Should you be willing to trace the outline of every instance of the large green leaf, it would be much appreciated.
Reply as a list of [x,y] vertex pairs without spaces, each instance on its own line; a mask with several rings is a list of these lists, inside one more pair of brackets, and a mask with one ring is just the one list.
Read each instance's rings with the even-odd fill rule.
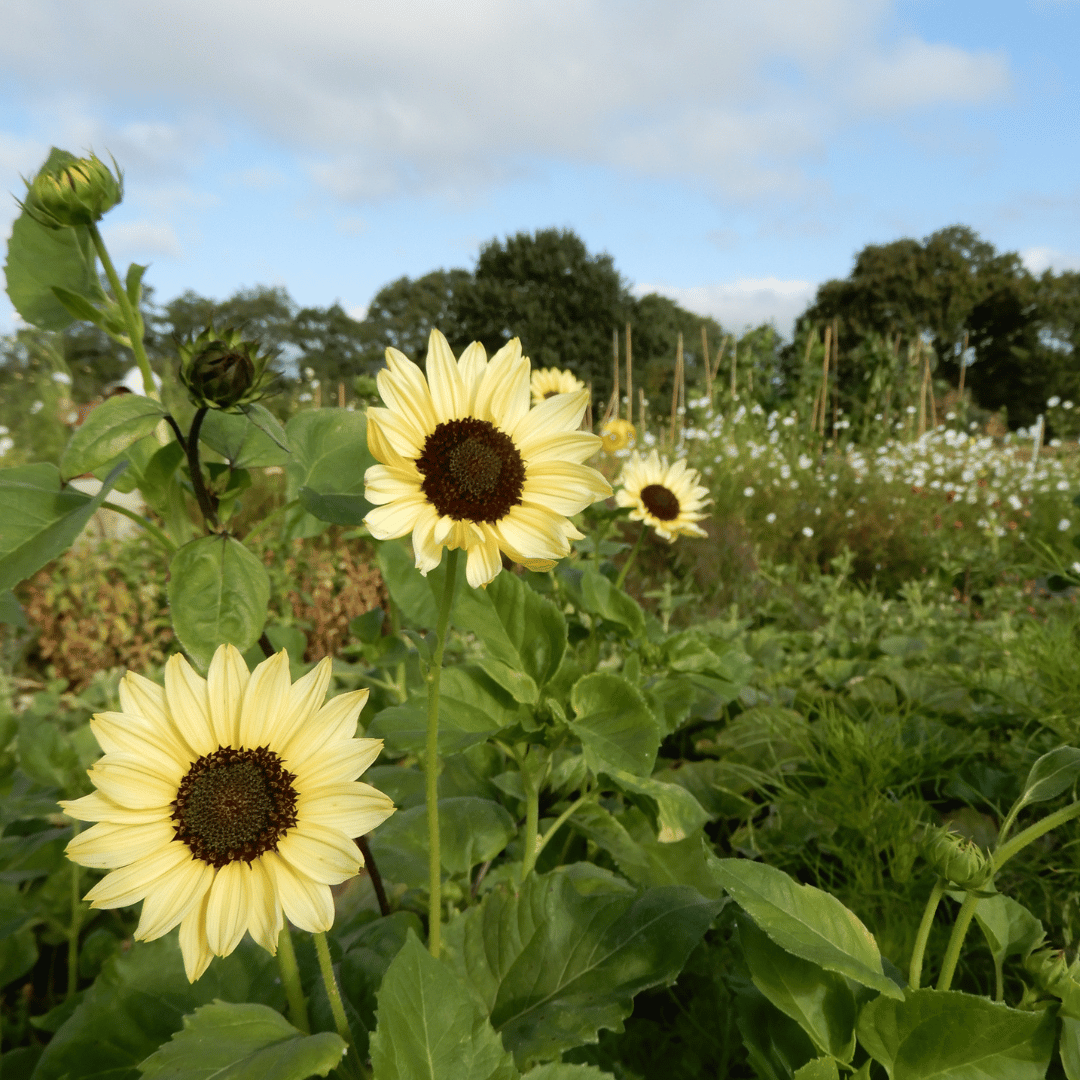
[[447,925],[445,941],[457,968],[520,1063],[553,1058],[563,1050],[595,1040],[600,1027],[620,1030],[636,994],[645,988],[673,981],[710,924],[720,905],[685,886],[649,889],[637,895],[607,892],[580,894],[564,874],[531,875],[516,893],[493,889],[479,906],[467,910]]
[[40,463],[0,470],[0,591],[9,589],[67,550],[105,499],[124,469],[122,464],[111,472],[97,495],[92,497],[70,489],[62,489],[59,470],[52,464]]
[[904,1001],[878,997],[862,1008],[857,1027],[858,1038],[873,1058],[883,1064],[893,1080],[1043,1080],[1055,1042],[1056,1020],[1053,1011],[1024,1012],[968,994],[928,989],[910,992]]
[[650,775],[655,761],[661,735],[658,723],[639,690],[624,678],[609,672],[595,672],[582,677],[573,687],[570,699],[577,717],[568,725],[581,740],[587,764],[594,774],[621,770],[645,778]]
[[[440,852],[442,868],[450,874],[468,874],[473,867],[497,856],[517,833],[516,825],[507,811],[496,801],[473,796],[459,796],[439,800]],[[398,811],[372,834],[369,841],[381,873],[389,880],[419,887],[428,885],[428,842],[426,805]]]
[[378,995],[378,1025],[371,1039],[371,1059],[376,1080],[517,1080],[517,1072],[510,1056],[504,1049],[491,1024],[447,966],[429,955],[413,932],[388,969]]
[[7,292],[15,309],[26,322],[43,330],[61,330],[73,323],[73,316],[52,291],[54,285],[93,299],[101,298],[101,291],[96,278],[96,258],[88,230],[84,227],[54,230],[40,224],[24,212],[14,221],[5,264]]
[[[460,665],[444,669],[441,677],[439,707],[440,711],[439,746],[441,755],[451,754],[483,741],[501,728],[513,722],[517,714],[516,703],[480,669],[469,665]],[[425,692],[415,695],[405,704],[387,708],[376,715],[366,733],[370,737],[384,738],[391,749],[417,753],[425,747],[427,724],[427,696]]]
[[139,1080],[138,1065],[181,1028],[184,1015],[211,1001],[254,1002],[280,1009],[285,1001],[274,958],[247,938],[229,957],[216,959],[195,984],[187,982],[175,931],[153,942],[135,943],[129,951],[108,961],[72,1016],[58,1030],[46,1048],[35,1073],[35,1080],[61,1080],[64,1076],[81,1080]]
[[171,561],[168,594],[174,630],[182,646],[199,668],[206,670],[218,645],[231,643],[244,652],[258,640],[265,623],[270,592],[269,576],[263,563],[238,541],[226,535],[212,535],[193,540],[179,549]]
[[285,431],[293,456],[286,469],[290,497],[299,497],[307,511],[316,516],[324,512],[333,515],[322,519],[341,524],[360,524],[372,507],[364,498],[364,472],[375,462],[367,446],[366,417],[364,413],[335,408],[326,408],[297,413],[286,424]]
[[839,975],[793,955],[776,945],[749,920],[741,918],[739,935],[745,960],[754,984],[772,1004],[800,1025],[820,1052],[850,1063],[855,1047],[855,1029],[856,1009],[854,996],[846,980]]
[[1080,749],[1068,746],[1062,746],[1045,754],[1034,763],[1025,782],[1020,800],[1023,804],[1051,800],[1071,788],[1080,776]]
[[618,588],[592,566],[585,570],[581,582],[581,586],[584,609],[622,627],[634,637],[645,637],[645,621],[643,611],[634,599]]
[[234,469],[279,466],[288,463],[291,455],[244,414],[225,413],[220,410],[211,410],[205,417],[200,430],[200,442],[226,459]]
[[901,999],[904,991],[884,975],[879,949],[873,936],[860,920],[835,897],[817,888],[800,884],[779,869],[746,859],[720,859],[712,864],[714,873],[720,883],[771,939],[782,948],[829,971],[833,971],[893,998]]
[[539,595],[514,574],[501,573],[484,589],[466,589],[458,597],[454,615],[455,626],[473,632],[484,644],[489,657],[504,664],[512,670],[528,675],[539,688],[558,670],[566,645],[566,624],[564,616],[551,601]]
[[401,541],[387,541],[379,544],[377,558],[382,575],[393,602],[399,609],[406,625],[418,629],[433,629],[437,626],[438,614],[438,605],[428,580],[416,569],[413,559]]
[[73,434],[61,458],[60,471],[65,480],[91,472],[120,455],[135,442],[154,431],[167,412],[160,403],[137,394],[126,394],[108,399],[93,409],[85,421]]
[[[1003,894],[997,894],[980,900],[974,911],[974,918],[984,933],[996,965],[1000,966],[1009,955],[1018,955],[1024,956],[1038,946],[1044,936],[1043,924],[1027,908]],[[965,897],[959,893],[949,893],[961,903]]]
[[262,1080],[303,1080],[314,1075],[325,1076],[341,1059],[346,1049],[346,1042],[336,1033],[324,1032],[305,1036],[276,1011],[262,1004],[245,1003],[235,1004],[218,1001],[201,1007],[183,1018],[183,1029],[140,1064],[139,1069],[147,1080]]
[[1062,1016],[1059,1043],[1059,1051],[1064,1072],[1068,1080],[1080,1080],[1080,1020],[1067,1016]]
[[660,842],[666,844],[682,841],[702,827],[710,819],[708,814],[689,791],[677,785],[664,783],[651,778],[639,777],[622,770],[615,770],[607,774],[618,789],[643,808],[652,820]]

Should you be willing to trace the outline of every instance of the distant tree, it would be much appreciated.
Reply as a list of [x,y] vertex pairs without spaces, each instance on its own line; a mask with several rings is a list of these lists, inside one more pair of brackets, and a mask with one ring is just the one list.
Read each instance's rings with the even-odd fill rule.
[[289,332],[289,340],[299,351],[299,363],[312,369],[320,379],[331,383],[349,381],[368,370],[368,337],[362,322],[353,319],[336,303],[327,308],[310,307],[301,309],[292,320]]
[[591,255],[582,240],[570,230],[548,229],[490,241],[481,248],[472,282],[456,292],[451,310],[456,316],[460,345],[474,339],[482,342],[490,354],[516,335],[534,367],[559,367],[573,370],[582,380],[593,384],[594,398],[599,401],[610,395],[612,372],[612,329],[622,327],[634,311],[633,299],[610,254]]
[[297,306],[284,287],[257,286],[247,289],[241,289],[223,301],[206,298],[190,290],[164,305],[159,318],[159,326],[164,338],[175,336],[183,338],[200,332],[212,323],[218,328],[239,327],[247,337],[259,340],[266,348],[281,349],[292,341]]
[[363,341],[363,361],[370,371],[382,366],[386,347],[394,347],[421,365],[426,354],[430,331],[436,327],[444,334],[455,348],[460,349],[472,339],[466,337],[458,322],[456,305],[459,293],[472,283],[472,274],[462,269],[435,270],[417,279],[402,277],[382,287],[373,299],[361,324]]

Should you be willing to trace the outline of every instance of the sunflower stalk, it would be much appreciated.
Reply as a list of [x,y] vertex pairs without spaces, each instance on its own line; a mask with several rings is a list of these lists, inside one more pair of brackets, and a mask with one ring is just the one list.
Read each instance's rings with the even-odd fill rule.
[[320,971],[331,1009],[337,1033],[347,1046],[344,1067],[339,1066],[340,1073],[356,1078],[363,1077],[366,1071],[362,1069],[345,1012],[343,1003],[336,979],[325,933],[313,934]]
[[945,888],[945,881],[939,877],[936,881],[926,904],[917,934],[909,967],[909,985],[914,990],[919,989],[925,951],[934,918]]
[[186,442],[185,448],[194,491],[199,507],[208,529],[217,529],[219,525],[216,501],[207,488],[202,473],[198,447],[201,427],[209,408],[205,406],[196,411]]
[[[72,863],[71,870],[71,919],[68,931],[67,980],[66,998],[69,999],[77,992],[79,959],[79,939],[83,915],[80,892],[81,868],[78,864]],[[73,821],[73,836],[80,832],[82,824],[78,821]]]
[[310,1034],[310,1025],[306,1003],[301,984],[297,961],[289,927],[285,924],[279,934],[277,956],[279,968],[289,1007],[289,1016],[293,1025],[304,1034]]
[[427,675],[428,689],[428,707],[425,764],[425,779],[429,848],[429,953],[438,959],[441,946],[441,860],[438,806],[438,779],[440,762],[438,752],[439,691],[442,665],[454,594],[459,558],[459,549],[448,549],[444,590],[438,617],[436,649]]
[[621,589],[641,547],[647,530],[647,525],[643,523],[635,543],[616,580],[616,588]]

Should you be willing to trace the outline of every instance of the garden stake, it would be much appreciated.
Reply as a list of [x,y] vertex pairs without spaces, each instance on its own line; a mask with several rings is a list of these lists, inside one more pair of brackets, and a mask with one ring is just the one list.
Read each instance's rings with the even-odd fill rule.
[[825,414],[828,398],[828,388],[829,366],[832,336],[832,328],[830,324],[825,329],[824,353],[822,373],[822,381],[820,395],[820,417],[816,419],[815,430],[820,429],[820,434],[824,439],[825,425]]
[[683,362],[683,338],[680,331],[677,338],[676,359],[673,384],[673,391],[670,424],[670,441],[674,448],[678,404],[680,379]]
[[732,336],[733,349],[731,367],[731,387],[730,392],[733,400],[737,399],[737,383],[736,379],[737,367],[737,350],[738,342],[736,338]]
[[632,367],[631,326],[629,320],[626,325],[625,337],[626,357],[626,373],[627,421],[632,423],[633,419]]
[[706,394],[711,406],[712,398],[712,381],[707,328],[703,322],[701,326],[702,344],[702,352],[706,385]]

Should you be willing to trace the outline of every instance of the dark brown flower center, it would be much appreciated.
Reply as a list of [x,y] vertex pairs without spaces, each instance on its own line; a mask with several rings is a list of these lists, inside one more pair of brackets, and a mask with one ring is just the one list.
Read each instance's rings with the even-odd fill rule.
[[194,857],[217,868],[236,861],[252,861],[267,850],[276,850],[278,842],[286,832],[297,824],[295,775],[282,768],[280,756],[265,747],[246,749],[220,748],[193,763],[180,785],[173,805],[174,838],[187,844]]
[[680,504],[676,495],[663,485],[651,484],[644,487],[640,493],[641,500],[647,510],[656,518],[663,521],[673,520],[679,516],[680,510]]
[[441,423],[426,440],[417,467],[423,476],[422,491],[440,514],[459,520],[494,522],[504,517],[514,505],[520,504],[525,474],[524,462],[512,439],[489,422],[470,417]]
[[559,390],[549,390],[543,394],[544,401],[563,392]]

